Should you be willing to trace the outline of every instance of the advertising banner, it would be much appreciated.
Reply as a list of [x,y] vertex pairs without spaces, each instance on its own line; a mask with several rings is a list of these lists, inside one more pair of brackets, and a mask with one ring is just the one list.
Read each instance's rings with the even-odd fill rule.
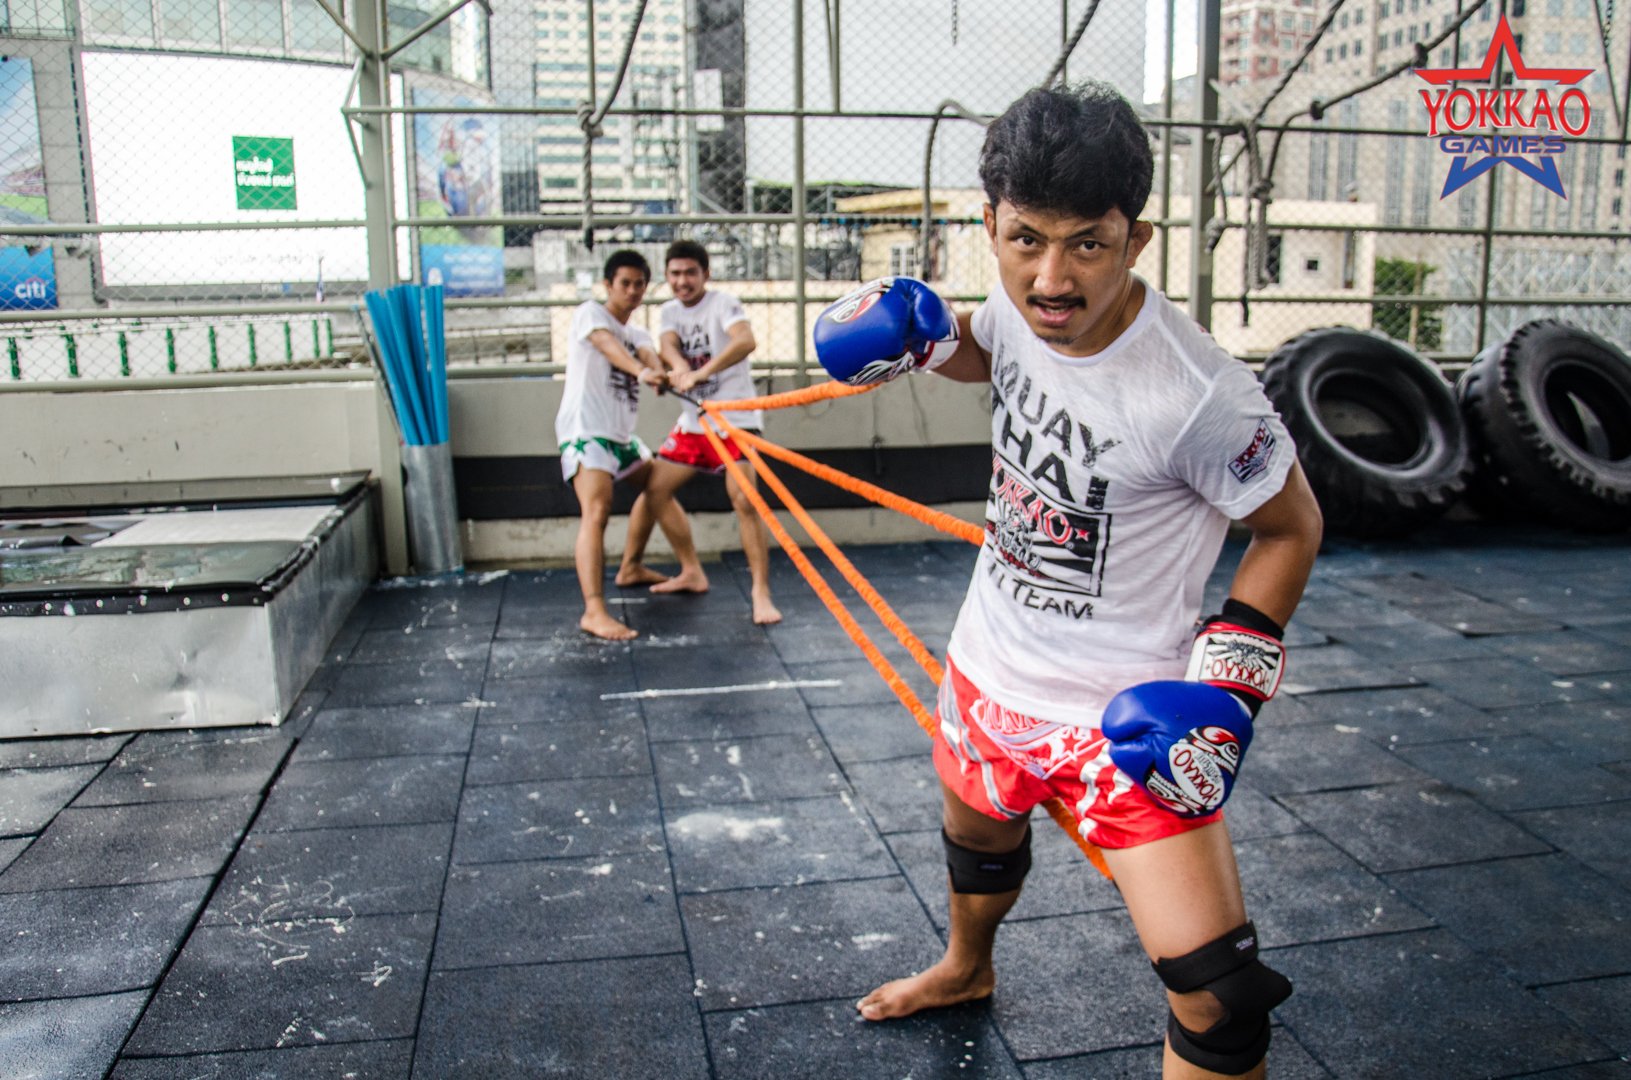
[[[28,58],[0,57],[0,237],[6,224],[40,224],[48,221],[43,160],[31,62]],[[52,250],[47,237],[33,243],[0,245],[0,310],[57,308],[57,292]]]
[[[494,216],[500,213],[500,146],[498,129],[494,117],[450,114],[415,114],[413,119],[415,162],[415,217],[449,219],[449,225],[419,229],[420,281],[427,285],[443,284],[448,296],[490,296],[503,294],[504,280],[502,230],[496,226],[458,225],[458,218]],[[478,106],[489,104],[466,96],[415,87],[412,102],[419,107]]]

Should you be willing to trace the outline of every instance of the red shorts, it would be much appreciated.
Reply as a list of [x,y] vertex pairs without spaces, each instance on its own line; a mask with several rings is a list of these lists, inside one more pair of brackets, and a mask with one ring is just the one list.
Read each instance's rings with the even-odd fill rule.
[[[723,473],[725,466],[705,434],[685,432],[676,427],[670,433],[658,451],[658,458],[715,474]],[[733,438],[723,437],[722,441],[734,462],[742,459],[743,453]]]
[[1061,724],[1014,712],[989,699],[948,660],[938,699],[938,731],[934,743],[934,760],[939,778],[967,805],[997,820],[1015,820],[1050,798],[1059,797],[1080,823],[1082,837],[1102,848],[1127,848],[1193,830],[1219,820],[1221,812],[1197,818],[1180,817],[1162,807],[1110,760],[1108,741],[1098,729]]

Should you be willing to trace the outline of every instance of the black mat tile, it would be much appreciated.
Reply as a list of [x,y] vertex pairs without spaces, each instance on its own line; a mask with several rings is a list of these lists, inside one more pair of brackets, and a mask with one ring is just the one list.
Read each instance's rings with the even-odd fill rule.
[[621,1080],[705,1080],[709,1075],[702,1023],[694,1002],[691,973],[683,955],[434,972],[428,983],[415,1056],[414,1075],[449,1080],[528,1080],[547,1075],[617,1078]]
[[1224,809],[1225,821],[1234,842],[1307,831],[1306,825],[1268,796],[1253,788],[1251,769],[1245,769],[1242,774]]
[[32,837],[17,837],[8,839],[0,839],[0,872],[4,871],[27,847],[31,841]]
[[1297,620],[1307,628],[1335,636],[1341,629],[1359,626],[1382,626],[1408,624],[1415,618],[1412,614],[1392,605],[1384,599],[1359,595],[1337,586],[1311,587],[1305,593],[1296,615]]
[[458,703],[475,699],[482,685],[485,665],[479,661],[453,661],[437,658],[418,660],[344,666],[336,678],[324,706],[334,708],[371,706]]
[[246,837],[200,920],[204,925],[264,926],[292,919],[347,918],[356,915],[397,914],[438,910],[453,832],[451,823],[436,824],[271,832],[256,831]]
[[375,630],[407,627],[492,626],[496,621],[506,584],[502,579],[482,581],[472,576],[456,582],[440,580],[433,582],[401,578],[373,587],[359,603],[358,614],[368,619],[368,629]]
[[430,658],[466,663],[478,663],[485,658],[493,637],[493,626],[485,623],[474,626],[448,626],[422,627],[411,623],[404,626],[373,630],[361,635],[346,661],[350,664],[363,664],[412,661]]
[[1530,734],[1544,739],[1547,743],[1599,763],[1631,760],[1631,704],[1608,701],[1592,701],[1540,707],[1528,706],[1494,711],[1494,715],[1507,724],[1515,734]]
[[1413,574],[1390,574],[1344,578],[1344,587],[1382,599],[1450,629],[1469,634],[1499,634],[1558,628],[1559,623],[1543,615],[1526,614],[1481,598],[1447,583]]
[[413,1050],[412,1040],[395,1040],[219,1054],[194,1055],[186,1057],[121,1058],[109,1080],[173,1080],[184,1075],[188,1080],[282,1080],[301,1077],[331,1077],[349,1080],[402,1080],[410,1074]]
[[0,770],[0,836],[14,836],[38,833],[102,770],[99,764],[43,768]]
[[1628,1080],[1631,1076],[1631,1061],[1609,1058],[1588,1063],[1569,1066],[1559,1069],[1523,1074],[1510,1078],[1510,1080]]
[[1539,988],[1535,992],[1540,999],[1573,1021],[1616,1053],[1631,1058],[1631,1026],[1624,1021],[1631,1013],[1631,975],[1566,983]]
[[190,925],[212,882],[206,877],[136,885],[0,895],[0,1001],[89,996],[153,986]]
[[1340,1075],[1375,1077],[1496,1077],[1602,1058],[1604,1048],[1557,1012],[1537,1005],[1537,1001],[1443,929],[1272,950],[1267,961],[1292,979],[1297,991],[1276,1013],[1314,1056],[1341,1069]]
[[812,716],[836,759],[847,766],[854,763],[925,755],[932,744],[929,737],[913,718],[896,704],[871,706],[831,707],[811,710]]
[[[1345,645],[1334,644],[1297,650],[1294,664],[1288,665],[1280,687],[1280,692],[1294,695],[1311,694],[1328,691],[1409,686],[1421,682],[1402,668],[1395,668],[1378,662]],[[1312,708],[1319,708],[1316,702],[1310,704]]]
[[1512,818],[1528,830],[1626,888],[1631,890],[1631,802],[1610,803],[1512,814]]
[[1326,697],[1318,695],[1302,697],[1286,694],[1276,696],[1262,705],[1253,723],[1257,726],[1294,726],[1302,724],[1327,722],[1319,709]]
[[903,879],[893,878],[687,895],[679,898],[703,1010],[750,1008],[783,1003],[829,999],[856,1000],[882,982],[927,967],[942,955],[942,944]]
[[309,685],[301,693],[276,729],[277,733],[288,739],[299,740],[304,736],[329,695],[328,688],[315,688]]
[[[1078,913],[1122,907],[1122,901],[1118,890],[1094,868],[1071,839],[1040,811],[1033,817],[1033,865],[1020,898],[1007,918],[1017,920]],[[892,834],[887,842],[937,929],[946,929],[948,910],[946,854],[939,830]]]
[[647,851],[663,843],[654,785],[649,778],[600,778],[482,786],[467,788],[461,804],[453,857],[457,864],[613,855]]
[[624,689],[623,682],[627,680],[631,690],[633,675],[631,647],[628,642],[609,642],[576,631],[576,636],[562,639],[498,639],[491,647],[487,668],[488,685],[512,679],[593,680],[604,689]]
[[[1166,999],[1125,913],[1119,910],[1007,923],[998,932],[994,957],[997,984],[992,1003],[995,1018],[1017,1059],[1027,1061],[1150,1044],[1163,1038],[1167,1013]],[[1083,1007],[1089,994],[1092,1008]]]
[[435,920],[430,914],[287,921],[270,927],[209,926],[196,928],[162,983],[125,1050],[137,1056],[278,1048],[410,1037],[414,1033]]
[[[1472,637],[1421,619],[1413,619],[1408,622],[1384,626],[1356,626],[1330,629],[1333,639],[1363,655],[1398,668],[1412,663],[1491,656],[1495,648],[1492,639]],[[1296,654],[1291,655],[1287,671],[1296,663]]]
[[640,648],[635,651],[634,665],[639,689],[670,689],[752,684],[771,681],[786,681],[788,675],[780,657],[768,644],[735,643],[728,648],[684,648],[662,649]]
[[1236,855],[1249,915],[1256,924],[1263,948],[1276,948],[1303,943],[1427,928],[1435,925],[1431,918],[1323,838],[1308,833],[1236,843]]
[[1483,804],[1499,811],[1534,809],[1626,799],[1631,799],[1631,782],[1595,766],[1592,755],[1580,751],[1560,749],[1534,736],[1514,736],[1465,742],[1459,741],[1400,748],[1398,755],[1430,775],[1474,796]]
[[1524,660],[1494,658],[1411,665],[1408,669],[1413,676],[1474,707],[1494,709],[1524,705],[1539,705],[1599,699],[1608,696],[1585,678],[1559,678]]
[[816,736],[779,735],[714,742],[663,743],[652,746],[663,802],[671,813],[690,805],[761,801],[811,796],[843,790],[846,785],[824,742]]
[[[906,715],[898,699],[869,661],[863,658],[822,663],[785,662],[790,677],[803,680],[836,680],[839,685],[806,687],[800,691],[807,703],[813,708],[817,707],[892,704]],[[922,671],[914,665],[897,667],[897,671],[928,708],[932,710],[936,688]]]
[[1468,945],[1499,964],[1513,979],[1528,985],[1631,973],[1631,896],[1567,855],[1554,854],[1471,865],[1436,868],[1388,875],[1388,881]]
[[685,947],[665,856],[660,851],[600,858],[498,863],[456,867],[449,876],[433,962],[437,970],[651,955],[684,952]]
[[1347,788],[1421,779],[1423,774],[1350,728],[1318,723],[1289,727],[1266,727],[1256,730],[1242,767],[1241,776],[1250,776],[1253,787],[1270,795]]
[[117,885],[213,876],[227,861],[256,807],[253,798],[66,809],[0,877],[0,892],[24,892],[80,886]]
[[[1026,1080],[1149,1080],[1160,1075],[1163,1047],[1158,1043],[1146,1047],[1111,1051],[1027,1064],[1025,1070]],[[1329,1080],[1333,1075],[1313,1058],[1284,1028],[1275,1027],[1266,1062],[1267,1075],[1277,1080]]]
[[1548,846],[1463,794],[1437,782],[1395,784],[1354,790],[1280,796],[1280,802],[1329,840],[1374,872],[1410,869],[1545,852]]
[[292,758],[292,763],[417,755],[465,754],[470,748],[471,733],[479,709],[469,704],[443,704],[439,705],[325,709],[315,718]]
[[941,786],[929,753],[926,748],[920,757],[850,765],[845,769],[863,807],[872,817],[879,831],[885,834],[940,828],[942,809]]
[[0,769],[35,768],[81,765],[110,760],[133,737],[128,734],[38,739],[13,739],[0,741]]
[[773,1076],[781,1080],[826,1080],[837,1074],[855,1078],[931,1076],[1017,1080],[1022,1076],[992,1025],[988,1007],[978,1004],[930,1011],[887,1023],[869,1023],[860,1019],[851,1001],[843,1000],[708,1014],[705,1019],[716,1075],[723,1080],[756,1080]]
[[1624,618],[1625,607],[1621,606],[1621,618],[1611,622],[1594,623],[1586,628],[1585,632],[1595,638],[1626,648],[1631,648],[1631,619]]
[[[499,615],[494,634],[494,642],[533,639],[547,640],[556,648],[569,644],[573,646],[591,646],[595,640],[580,629],[578,623],[584,611],[583,599],[574,584],[571,600],[557,599],[536,603],[513,601],[505,605]],[[645,600],[637,600],[631,607],[614,595],[609,598],[609,609],[615,618],[629,623],[629,613]]]
[[447,755],[302,762],[288,765],[267,798],[256,824],[258,832],[452,821],[455,817],[465,763],[464,757]]
[[21,1078],[48,1077],[54,1080],[101,1080],[143,1007],[147,996],[146,990],[114,995],[0,1005],[0,1075]]
[[699,695],[651,697],[639,699],[638,704],[646,718],[648,737],[654,742],[730,739],[782,734],[810,735],[816,731],[811,714],[796,686],[784,678],[777,687]]
[[75,800],[76,807],[252,796],[261,794],[294,743],[284,734],[250,730],[231,737],[204,740],[173,733],[145,733],[129,744]]
[[1367,738],[1386,746],[1469,738],[1492,734],[1518,733],[1522,728],[1514,725],[1510,718],[1484,712],[1430,687],[1352,691],[1317,695],[1306,700],[1310,711],[1326,722],[1354,729]]
[[652,767],[645,736],[645,727],[638,710],[624,705],[613,708],[611,703],[599,719],[535,723],[483,723],[477,730],[471,748],[467,784],[484,784],[587,777],[649,775]]
[[548,678],[487,681],[482,690],[477,723],[500,722],[505,723],[586,721],[595,719],[607,711],[637,707],[637,699],[616,696],[634,692],[632,673],[624,673],[615,677],[601,678]]
[[1585,631],[1569,629],[1559,629],[1549,632],[1505,635],[1488,639],[1490,646],[1505,655],[1528,662],[1556,676],[1565,676],[1623,670],[1631,665],[1631,650]]
[[810,798],[767,801],[746,805],[668,807],[666,833],[677,886],[681,893],[885,876],[897,873],[897,866],[872,826],[848,795],[827,795]]

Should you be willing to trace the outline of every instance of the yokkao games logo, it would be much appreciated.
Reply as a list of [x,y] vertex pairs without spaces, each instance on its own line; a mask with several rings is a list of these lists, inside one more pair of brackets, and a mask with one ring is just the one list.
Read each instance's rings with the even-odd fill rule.
[[[1585,92],[1577,86],[1593,69],[1533,68],[1525,63],[1506,17],[1502,15],[1479,68],[1415,69],[1415,74],[1438,89],[1420,91],[1428,113],[1429,134],[1452,159],[1441,200],[1504,162],[1558,196],[1566,198],[1558,163],[1569,137],[1580,137],[1590,130],[1592,109]],[[1504,54],[1513,86],[1495,85],[1497,61]]]

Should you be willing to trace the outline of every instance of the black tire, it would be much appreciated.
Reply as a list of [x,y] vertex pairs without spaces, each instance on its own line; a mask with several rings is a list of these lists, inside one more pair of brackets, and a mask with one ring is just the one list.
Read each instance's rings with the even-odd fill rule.
[[1384,335],[1335,326],[1306,332],[1285,343],[1267,359],[1263,372],[1264,387],[1296,442],[1300,462],[1322,509],[1328,531],[1353,536],[1397,536],[1442,515],[1465,492],[1471,463],[1469,438],[1451,386],[1433,364]]
[[1631,360],[1614,345],[1573,325],[1543,318],[1520,326],[1505,342],[1485,350],[1463,374],[1456,391],[1472,434],[1480,504],[1579,529],[1607,532],[1631,528]]

